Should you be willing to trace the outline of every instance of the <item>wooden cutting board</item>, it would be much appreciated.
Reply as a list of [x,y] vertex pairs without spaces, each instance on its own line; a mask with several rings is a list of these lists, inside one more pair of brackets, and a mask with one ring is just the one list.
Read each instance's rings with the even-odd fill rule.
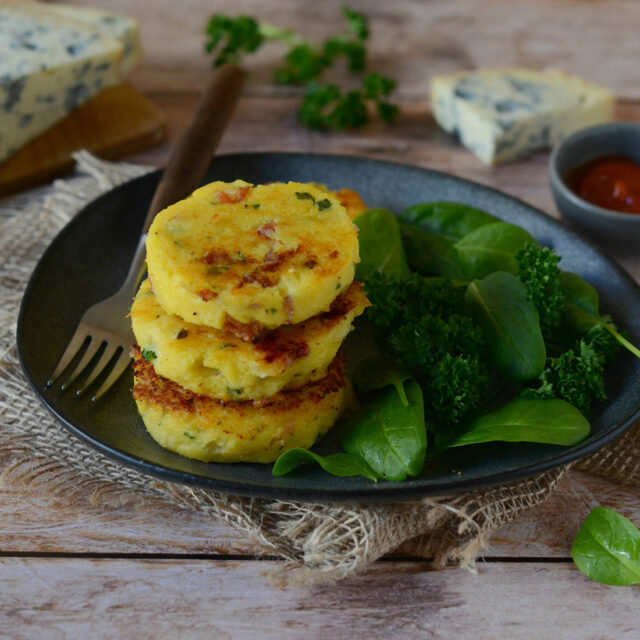
[[4,195],[49,181],[71,169],[73,165],[72,152],[79,149],[85,149],[104,158],[112,159],[138,151],[161,142],[166,137],[166,122],[159,110],[133,86],[124,84],[106,90],[24,147],[0,165],[0,195]]

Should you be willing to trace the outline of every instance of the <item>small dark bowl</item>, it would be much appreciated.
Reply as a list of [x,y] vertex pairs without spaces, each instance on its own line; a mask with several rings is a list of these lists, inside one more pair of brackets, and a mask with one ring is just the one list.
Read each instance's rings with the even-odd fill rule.
[[589,127],[575,132],[555,146],[549,159],[549,172],[551,188],[556,205],[564,219],[597,242],[618,252],[633,253],[640,253],[640,215],[617,212],[594,205],[584,200],[574,193],[566,184],[566,176],[573,169],[587,162],[606,156],[626,156],[640,164],[640,122],[615,122]]

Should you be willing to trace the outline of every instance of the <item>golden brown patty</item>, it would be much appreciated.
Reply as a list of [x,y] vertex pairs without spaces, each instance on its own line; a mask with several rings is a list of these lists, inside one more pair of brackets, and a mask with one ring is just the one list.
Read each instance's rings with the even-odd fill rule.
[[369,209],[357,191],[347,188],[342,188],[335,193],[335,195],[340,202],[345,208],[349,217],[353,220],[361,213]]
[[189,323],[178,316],[167,314],[158,303],[147,280],[142,283],[131,309],[131,319],[136,339],[141,348],[154,354],[153,364],[157,373],[194,392],[226,400],[253,399],[272,395],[286,387],[296,387],[325,376],[329,365],[350,330],[353,319],[364,311],[368,303],[360,284],[355,282],[332,303],[329,311],[295,325],[286,325],[261,335],[255,342],[246,342],[227,332]]
[[134,346],[134,398],[146,428],[158,444],[181,455],[208,462],[272,462],[285,450],[297,447],[308,448],[333,425],[343,411],[353,400],[351,388],[344,375],[344,357],[341,353],[334,359],[325,377],[295,390],[285,390],[259,401],[226,402],[191,392],[157,374],[152,365],[143,358],[139,348]]
[[249,341],[264,327],[274,328],[284,324],[296,324],[328,310],[334,298],[353,281],[355,263],[359,261],[357,232],[345,209],[334,196],[309,184],[297,183],[260,185],[255,186],[239,180],[233,183],[214,182],[195,191],[190,197],[167,208],[156,216],[147,239],[147,261],[154,292],[160,305],[169,313],[180,316],[195,323],[219,329],[228,328]]

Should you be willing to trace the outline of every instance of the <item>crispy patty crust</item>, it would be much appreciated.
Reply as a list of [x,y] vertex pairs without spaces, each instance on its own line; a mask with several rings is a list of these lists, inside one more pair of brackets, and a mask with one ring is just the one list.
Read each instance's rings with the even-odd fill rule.
[[360,283],[355,282],[333,301],[329,311],[295,325],[287,325],[265,333],[252,342],[246,342],[228,332],[186,322],[178,316],[167,314],[158,303],[149,283],[146,279],[142,284],[131,308],[131,320],[137,342],[145,350],[154,353],[153,365],[157,373],[194,392],[226,400],[253,399],[272,395],[287,387],[296,387],[325,376],[328,367],[351,328],[353,319],[362,313],[368,304]]
[[336,197],[345,208],[349,217],[353,220],[361,213],[362,213],[368,209],[366,204],[361,197],[358,192],[348,188],[340,188],[335,194]]
[[133,395],[144,423],[151,436],[163,447],[184,456],[208,462],[272,462],[285,450],[297,447],[308,448],[333,425],[345,408],[353,402],[353,392],[344,375],[344,357],[341,352],[331,364],[325,377],[295,390],[285,390],[260,401],[226,402],[189,391],[156,373],[152,364],[146,361],[138,347],[134,347],[134,388]]
[[353,281],[355,263],[359,261],[357,232],[346,211],[335,196],[307,183],[277,183],[255,186],[237,179],[234,183],[214,182],[195,191],[192,195],[160,212],[152,224],[147,241],[147,260],[150,278],[159,304],[168,312],[200,325],[232,331],[250,341],[264,328],[274,328],[284,324],[296,324],[328,310],[334,298]]

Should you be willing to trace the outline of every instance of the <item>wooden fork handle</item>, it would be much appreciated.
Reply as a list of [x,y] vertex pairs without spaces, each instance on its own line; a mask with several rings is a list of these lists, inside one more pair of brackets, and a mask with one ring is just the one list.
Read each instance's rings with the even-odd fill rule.
[[238,66],[228,64],[221,67],[213,74],[206,86],[198,103],[195,114],[188,128],[178,141],[171,154],[155,193],[144,223],[143,233],[147,232],[156,214],[168,206],[186,197],[199,185],[234,110],[246,78],[246,72]]

